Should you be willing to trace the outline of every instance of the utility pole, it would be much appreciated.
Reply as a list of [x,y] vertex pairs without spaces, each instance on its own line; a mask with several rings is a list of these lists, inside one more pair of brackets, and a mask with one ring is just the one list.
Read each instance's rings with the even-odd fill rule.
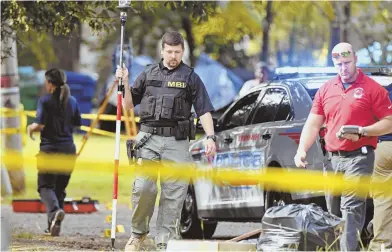
[[[17,48],[15,39],[13,36],[6,39],[5,43],[2,43],[2,52],[4,52],[6,48],[11,48],[11,55],[1,61],[1,107],[6,109],[19,110],[20,98],[18,67],[17,56]],[[4,154],[11,153],[15,155],[19,155],[18,160],[23,161],[22,150],[22,138],[20,130],[20,114],[16,113],[11,113],[7,115],[3,113],[0,119],[0,125],[1,129],[16,129],[19,130],[14,134],[9,133],[7,134],[2,130],[1,143],[1,149]],[[7,173],[4,169],[8,169],[9,181],[11,183],[13,194],[15,195],[24,193],[25,189],[25,181],[24,177],[23,163],[10,167],[2,167],[2,180],[8,179],[3,174]],[[10,191],[6,189],[3,191]]]

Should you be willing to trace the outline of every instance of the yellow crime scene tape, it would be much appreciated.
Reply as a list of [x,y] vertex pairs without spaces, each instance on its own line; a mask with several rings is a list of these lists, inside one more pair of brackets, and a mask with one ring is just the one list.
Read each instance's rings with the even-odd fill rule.
[[[280,168],[273,168],[263,167],[258,170],[253,170],[249,171],[228,168],[202,167],[197,167],[193,164],[163,163],[149,162],[145,162],[141,165],[119,164],[119,176],[139,176],[160,177],[160,179],[175,177],[182,179],[195,181],[198,180],[210,180],[216,184],[243,185],[258,185],[267,190],[276,190],[288,192],[329,191],[333,194],[337,195],[347,191],[355,191],[357,196],[362,197],[367,197],[371,191],[382,191],[387,195],[392,196],[392,180],[385,182],[380,182],[372,181],[370,176],[365,176],[360,179],[353,179],[349,180],[340,175],[318,171],[312,171],[304,169]],[[2,163],[10,170],[21,169],[18,167],[36,167],[39,162],[39,170],[43,172],[60,172],[67,173],[72,172],[72,168],[84,171],[94,172],[107,172],[109,173],[113,171],[114,163],[102,160],[89,160],[78,157],[77,159],[73,156],[57,154],[40,154],[36,156],[21,157],[20,153],[7,152],[2,154]]]
[[[94,133],[100,135],[106,136],[115,137],[116,134],[112,132],[102,130],[95,128],[92,129],[92,133]],[[82,126],[84,125],[80,126],[80,129],[87,132],[88,131],[90,130],[90,127],[86,126]],[[123,135],[120,135],[120,138],[123,139],[131,139],[131,137]]]
[[[119,169],[119,174],[132,176],[139,175],[155,177],[160,176],[160,178],[174,176],[185,179],[191,179],[194,181],[199,179],[212,180],[215,184],[242,185],[257,185],[261,186],[266,190],[277,190],[291,192],[323,191],[328,190],[334,194],[339,194],[348,190],[354,190],[358,196],[364,197],[368,196],[370,191],[377,190],[382,191],[386,194],[392,196],[392,180],[383,183],[372,181],[370,176],[363,177],[359,180],[347,180],[341,175],[319,171],[312,171],[304,169],[282,168],[278,169],[274,168],[262,167],[258,170],[245,171],[231,168],[197,167],[193,164],[182,164],[166,163],[158,164],[151,162],[145,162],[143,166],[137,165],[130,166],[127,159],[127,165],[120,164]],[[38,157],[34,156],[24,156],[19,153],[15,153],[8,151],[2,151],[2,164],[6,165],[8,170],[22,169],[19,167],[37,167],[37,162],[39,162],[40,171],[61,172],[71,172],[72,168],[92,172],[112,172],[114,167],[114,161],[100,160],[99,159],[89,160],[83,158],[79,155],[76,160],[68,155],[50,155],[40,154]],[[22,109],[16,110],[5,108],[1,108],[1,115],[9,117],[21,115],[25,116],[35,117],[36,111],[24,111],[22,105]],[[93,128],[91,132],[101,135],[114,137],[115,133]],[[0,133],[11,134],[15,134],[21,131],[25,133],[25,128],[21,129],[2,129]],[[116,120],[116,115],[105,115],[103,114],[99,116],[101,120]],[[93,119],[98,116],[94,114],[83,114],[81,118],[88,119]],[[87,126],[81,126],[82,130],[89,131],[91,128]],[[129,136],[121,135],[121,139],[129,139]],[[127,119],[122,116],[122,120]],[[135,117],[135,121],[140,119]]]
[[3,134],[7,134],[11,135],[12,134],[16,134],[21,132],[21,129],[13,128],[2,128],[1,130],[0,128],[0,133]]
[[[1,113],[1,117],[14,117],[23,114],[29,117],[35,117],[36,115],[36,111],[31,111],[20,109],[17,110],[13,109],[6,108],[2,108],[0,109]],[[112,121],[116,121],[116,115],[105,114],[101,114],[99,118],[101,119],[99,120]],[[98,114],[81,114],[82,119],[88,119],[92,120],[96,118]],[[139,117],[135,117],[135,122],[139,122],[140,118]],[[123,115],[120,120],[125,121],[126,119]]]
[[[28,111],[23,109],[22,105],[20,109],[0,108],[1,117],[14,117],[21,116],[21,128],[6,128],[0,129],[0,134],[17,134],[26,131],[27,123],[27,119],[24,117],[36,117],[36,111]],[[115,133],[95,128],[93,128],[92,133],[104,136],[115,137]],[[105,114],[101,114],[99,117],[100,120],[109,121],[116,121],[116,115]],[[93,120],[97,118],[97,114],[81,114],[82,119],[88,119]],[[88,132],[92,128],[83,125],[79,127],[79,129]],[[131,137],[124,135],[120,135],[121,139],[129,139],[133,137]],[[133,117],[136,123],[140,121],[140,117]],[[121,118],[122,122],[127,120],[125,116],[122,116]]]

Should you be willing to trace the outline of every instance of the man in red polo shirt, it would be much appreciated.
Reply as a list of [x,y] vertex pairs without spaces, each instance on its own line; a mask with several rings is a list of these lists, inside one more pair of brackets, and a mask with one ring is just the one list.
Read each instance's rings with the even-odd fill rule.
[[[357,57],[351,45],[347,43],[340,43],[333,48],[332,55],[334,64],[339,74],[325,83],[316,93],[311,111],[302,132],[299,146],[294,160],[297,167],[306,167],[306,153],[317,138],[321,127],[325,122],[327,129],[327,133],[325,137],[326,147],[331,163],[332,168],[335,173],[343,173],[345,177],[359,179],[362,175],[372,175],[374,164],[374,150],[377,145],[378,136],[392,132],[392,103],[385,88],[364,74],[361,70],[356,68]],[[366,203],[365,199],[356,197],[354,191],[346,191],[339,197],[326,197],[329,211],[337,215],[337,210],[341,211],[345,224],[344,231],[340,242],[341,250],[346,251],[354,251],[358,249],[358,231],[360,234],[365,221]],[[358,134],[343,134],[343,127],[349,125],[358,126]]]

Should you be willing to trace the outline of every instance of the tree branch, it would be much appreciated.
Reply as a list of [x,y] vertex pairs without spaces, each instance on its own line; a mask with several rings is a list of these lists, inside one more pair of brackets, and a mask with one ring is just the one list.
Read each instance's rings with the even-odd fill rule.
[[370,51],[368,47],[370,43],[369,42],[363,34],[362,36],[362,33],[357,25],[350,21],[349,23],[350,23],[353,28],[354,28],[360,39],[362,43],[368,52],[369,54],[369,56],[371,60],[371,62],[375,64],[376,63],[373,57],[373,55]]
[[324,10],[323,10],[321,6],[318,5],[318,2],[313,2],[313,6],[314,6],[318,9],[320,14],[326,18],[327,20],[332,21],[328,16]]

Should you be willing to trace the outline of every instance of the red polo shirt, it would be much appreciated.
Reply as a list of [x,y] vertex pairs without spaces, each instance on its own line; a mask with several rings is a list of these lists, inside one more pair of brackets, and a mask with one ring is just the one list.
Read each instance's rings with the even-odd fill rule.
[[334,151],[341,150],[350,151],[358,149],[366,145],[372,146],[376,149],[378,137],[363,137],[355,142],[350,140],[340,139],[336,138],[336,133],[340,130],[341,126],[346,125],[368,126],[387,116],[392,115],[392,104],[386,89],[359,70],[359,73],[355,82],[350,85],[345,91],[339,75],[325,83],[316,93],[311,111],[311,113],[325,116],[326,119],[327,133],[325,137],[327,151]]

